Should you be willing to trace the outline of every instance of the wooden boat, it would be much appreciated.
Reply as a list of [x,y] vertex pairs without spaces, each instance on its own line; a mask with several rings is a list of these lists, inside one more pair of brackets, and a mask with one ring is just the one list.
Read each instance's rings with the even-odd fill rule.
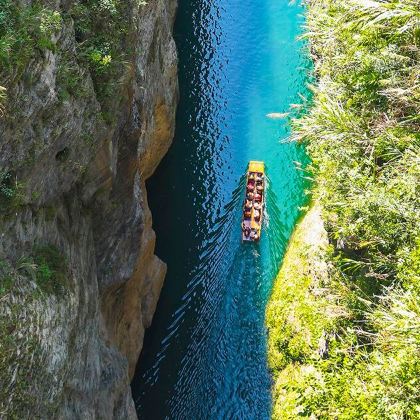
[[248,167],[245,197],[243,208],[242,223],[242,241],[257,242],[261,236],[265,198],[266,179],[265,178],[265,166],[264,162],[258,161],[250,161]]

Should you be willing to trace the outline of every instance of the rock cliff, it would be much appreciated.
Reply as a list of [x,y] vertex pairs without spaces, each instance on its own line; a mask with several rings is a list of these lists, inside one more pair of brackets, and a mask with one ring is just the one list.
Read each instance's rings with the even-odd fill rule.
[[142,346],[144,330],[150,325],[167,267],[154,254],[155,236],[151,226],[145,183],[167,150],[173,137],[178,90],[176,50],[172,30],[176,6],[175,0],[142,2],[137,0],[122,2],[107,0],[78,2],[70,0],[38,1],[3,2],[14,41],[22,37],[26,44],[12,42],[7,55],[8,65],[0,70],[0,84],[6,88],[6,96],[0,108],[0,282],[0,417],[37,418],[137,418],[129,385]]

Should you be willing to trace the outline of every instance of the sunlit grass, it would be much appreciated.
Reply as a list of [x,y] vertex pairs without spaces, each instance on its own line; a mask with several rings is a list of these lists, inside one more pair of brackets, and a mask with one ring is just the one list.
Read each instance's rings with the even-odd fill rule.
[[[419,334],[420,276],[420,8],[417,0],[313,0],[308,6],[305,38],[309,38],[318,81],[313,88],[314,100],[306,115],[294,121],[294,138],[306,143],[315,176],[313,195],[320,202],[331,249],[323,258],[330,268],[323,293],[335,299],[326,299],[316,293],[318,279],[312,274],[319,260],[306,252],[298,232],[294,236],[275,287],[267,313],[269,332],[269,359],[275,377],[273,417],[281,419],[301,416],[321,418],[380,418],[399,419],[420,417],[420,338]],[[328,354],[320,358],[317,340],[327,341]],[[332,303],[341,317],[332,316],[328,309]]]

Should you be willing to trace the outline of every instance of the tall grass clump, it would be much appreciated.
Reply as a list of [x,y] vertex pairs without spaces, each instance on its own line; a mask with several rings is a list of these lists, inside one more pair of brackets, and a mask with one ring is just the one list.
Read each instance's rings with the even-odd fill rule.
[[[46,50],[55,51],[56,46],[54,36],[58,34],[62,26],[62,17],[59,11],[55,10],[47,5],[40,1],[34,1],[27,5],[23,5],[19,2],[10,0],[0,0],[0,84],[6,87],[11,84],[15,83],[21,78],[31,59],[42,56]],[[0,96],[0,104],[4,93],[3,89]]]
[[[324,255],[330,267],[329,279],[325,286],[345,316],[324,318],[332,300],[310,304],[314,294],[313,279],[299,284],[306,291],[293,316],[286,316],[286,308],[277,317],[286,331],[291,323],[299,325],[298,336],[306,337],[305,351],[296,358],[290,356],[289,343],[272,344],[271,353],[277,350],[282,356],[280,365],[272,364],[275,380],[273,418],[294,418],[298,416],[324,418],[414,419],[420,417],[420,227],[420,9],[418,0],[313,0],[308,3],[306,33],[314,60],[317,83],[312,88],[314,95],[311,107],[306,115],[294,122],[295,137],[306,144],[312,160],[312,170],[315,175],[314,198],[320,203],[331,249]],[[309,320],[315,309],[318,313],[322,330]],[[276,324],[268,311],[270,336],[276,332]],[[319,343],[323,341],[328,351],[320,355]],[[280,281],[284,286],[288,280],[281,275]],[[297,273],[297,278],[312,275]]]

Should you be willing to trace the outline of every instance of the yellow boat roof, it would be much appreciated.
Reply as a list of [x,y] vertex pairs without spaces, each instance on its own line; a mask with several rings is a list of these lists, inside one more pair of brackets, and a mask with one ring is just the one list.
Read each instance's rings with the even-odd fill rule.
[[252,218],[251,224],[251,228],[253,229],[257,229],[259,232],[261,228],[261,225],[253,219]]
[[253,172],[264,173],[265,171],[265,167],[264,162],[260,161],[250,161],[249,164],[248,170],[249,172]]

